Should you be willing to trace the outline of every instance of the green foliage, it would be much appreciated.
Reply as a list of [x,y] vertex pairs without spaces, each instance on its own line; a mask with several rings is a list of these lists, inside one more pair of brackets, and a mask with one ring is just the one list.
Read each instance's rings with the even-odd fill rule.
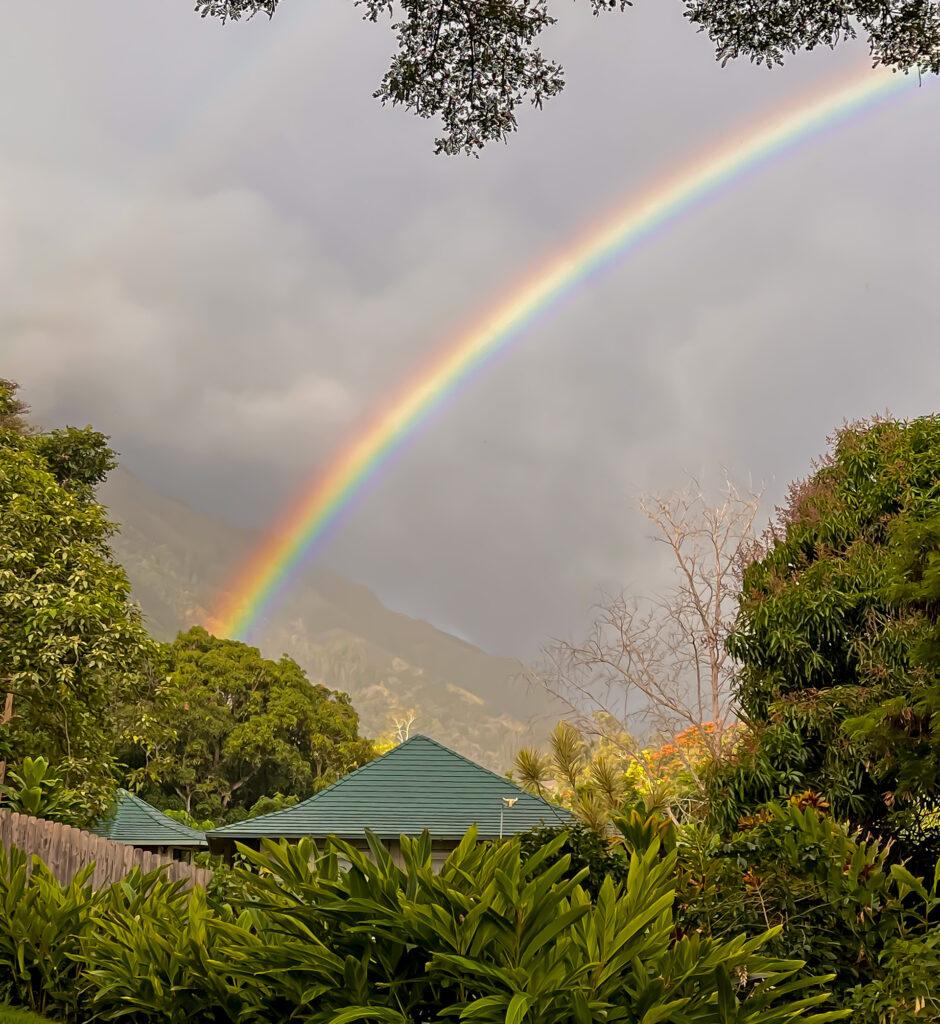
[[302,798],[370,758],[372,745],[358,736],[358,717],[346,695],[309,682],[297,663],[286,657],[277,662],[262,658],[257,649],[239,642],[215,638],[198,626],[161,648],[142,681],[134,702],[123,710],[121,759],[130,769],[128,785],[159,806],[177,806],[198,819],[223,820],[239,819],[263,797],[272,793],[285,793]]
[[[431,838],[402,839],[402,867],[397,866],[381,844],[370,838],[370,855],[336,840],[320,851],[307,840],[293,847],[267,843],[261,853],[248,855],[260,873],[257,885],[268,894],[264,907],[277,921],[286,941],[263,952],[261,972],[294,980],[298,995],[305,989],[329,1000],[343,988],[343,1000],[315,1019],[338,1021],[370,1018],[391,1021],[430,1020],[443,1016],[492,1022],[626,1020],[754,1021],[779,1012],[779,1020],[819,1019],[811,1012],[825,997],[819,992],[791,1002],[792,993],[817,987],[813,979],[794,980],[799,963],[765,958],[759,952],[770,936],[720,942],[695,936],[673,941],[674,853],[662,856],[657,842],[643,854],[632,854],[623,887],[607,878],[593,902],[582,887],[584,872],[572,875],[566,858],[553,859],[566,837],[559,836],[528,857],[518,841],[480,845],[471,831],[436,875],[431,869]],[[348,871],[338,870],[340,858],[350,864]],[[761,977],[757,985],[741,980]]]
[[102,507],[93,499],[92,486],[114,461],[102,435],[72,428],[47,435],[28,431],[19,420],[22,408],[9,384],[0,387],[0,460],[0,613],[4,619],[0,639],[0,680],[14,698],[13,720],[2,728],[12,761],[17,762],[27,755],[45,757],[62,772],[68,785],[83,791],[88,818],[94,818],[107,803],[111,786],[111,713],[149,642],[131,600],[125,572],[113,560],[107,543],[113,529]]
[[940,518],[939,514],[929,519],[898,522],[893,528],[891,538],[896,582],[891,595],[902,613],[922,619],[924,627],[911,654],[910,687],[847,723],[848,732],[878,758],[877,771],[879,777],[896,780],[897,793],[902,798],[926,798],[932,801],[940,795]]
[[[551,844],[554,851],[547,859],[547,863],[552,864],[565,857],[567,863],[567,877],[576,876],[581,877],[581,885],[593,896],[597,896],[605,878],[609,876],[620,885],[626,878],[630,862],[621,843],[615,842],[579,821],[562,830],[556,827],[543,827],[535,828],[519,836],[523,856],[531,856]],[[559,846],[557,841],[560,836],[562,840]]]
[[36,435],[35,448],[59,483],[63,487],[89,498],[93,488],[104,480],[117,464],[116,456],[108,445],[108,438],[90,427],[82,428],[67,427]]
[[940,927],[933,927],[923,934],[910,938],[892,940],[886,947],[880,959],[880,974],[878,978],[856,989],[852,999],[853,1019],[860,1024],[926,1024],[940,1020],[940,991],[936,980],[940,977]]
[[258,934],[240,924],[223,908],[209,909],[204,889],[183,892],[180,883],[169,883],[155,873],[144,875],[136,872],[106,893],[92,928],[86,931],[82,945],[84,972],[82,984],[88,998],[88,1011],[100,1020],[164,1021],[168,1024],[235,1019],[248,1008],[242,993],[243,979],[229,967],[242,942],[248,941],[257,952]]
[[285,795],[279,792],[271,796],[261,796],[248,810],[244,818],[248,819],[282,810],[296,805],[300,798],[296,795]]
[[[882,420],[845,427],[837,436],[831,453],[808,480],[795,486],[764,554],[745,571],[738,618],[728,646],[740,664],[737,691],[741,714],[752,730],[729,765],[720,767],[712,782],[712,809],[727,829],[752,807],[808,787],[821,793],[839,816],[904,837],[937,793],[917,782],[917,767],[899,763],[906,750],[899,744],[896,759],[885,758],[873,732],[856,724],[881,708],[914,735],[924,728],[923,716],[914,711],[922,699],[928,670],[917,658],[937,626],[937,604],[926,599],[899,600],[905,591],[906,569],[898,547],[940,513],[940,416],[903,422]],[[918,804],[904,802],[916,795]]]
[[550,801],[557,802],[572,812],[590,829],[599,834],[608,830],[612,821],[622,810],[625,803],[632,803],[639,799],[636,759],[624,753],[632,744],[629,736],[611,722],[605,721],[601,723],[609,733],[603,740],[588,738],[569,722],[560,721],[552,731],[547,753],[531,747],[520,748],[514,760],[512,775],[523,789]]
[[619,885],[627,881],[631,853],[644,854],[654,846],[665,853],[676,850],[676,830],[670,821],[656,812],[648,813],[635,809],[613,818],[608,829],[600,832],[579,820],[566,828],[550,827],[534,828],[519,836],[523,856],[531,856],[547,847],[553,851],[546,855],[548,865],[564,860],[567,865],[565,878],[576,877],[586,891],[596,898],[607,877]]
[[305,1021],[326,1024],[368,1020],[407,1023],[454,1018],[502,1024],[609,1021],[638,1024],[823,1023],[846,1014],[819,1008],[826,998],[819,979],[800,975],[801,962],[763,953],[774,933],[719,939],[697,935],[676,938],[673,911],[677,851],[665,852],[655,838],[644,852],[632,851],[622,885],[606,878],[593,900],[582,886],[585,872],[572,873],[567,858],[556,856],[566,837],[558,836],[529,856],[518,841],[480,845],[471,831],[435,874],[430,836],[401,840],[401,864],[371,835],[368,853],[336,840],[318,848],[307,839],[295,845],[266,843],[260,852],[245,851],[254,870],[240,872],[248,899],[235,906],[209,904],[201,888],[188,893],[158,875],[134,873],[122,883],[95,895],[81,885],[59,887],[39,868],[28,878],[22,856],[0,861],[0,975],[10,1001],[56,1014],[62,1021],[131,1020],[138,1024]]
[[201,819],[197,818],[183,810],[170,808],[162,812],[171,819],[198,831],[206,832],[218,827],[218,823],[212,819]]
[[29,871],[26,856],[15,850],[8,852],[0,845],[0,999],[43,1013],[49,1012],[62,1021],[74,1020],[79,1004],[79,979],[81,975],[80,945],[97,900],[87,883],[92,870],[81,871],[69,886],[61,886],[37,861]]
[[[536,43],[542,31],[554,23],[545,0],[398,0],[355,0],[365,19],[375,23],[386,14],[395,18],[392,26],[399,48],[375,95],[385,103],[400,105],[421,117],[440,117],[444,132],[436,141],[436,152],[472,153],[493,140],[503,140],[516,129],[516,110],[527,98],[535,107],[561,90],[564,79],[559,65],[543,56]],[[197,12],[225,20],[274,13],[279,0],[196,0]],[[629,4],[629,0],[590,0],[595,13]]]
[[784,805],[771,805],[743,823],[740,831],[726,841],[700,825],[679,829],[680,870],[679,917],[682,928],[719,936],[783,926],[783,931],[772,948],[807,960],[807,970],[835,974],[835,990],[841,994],[883,977],[885,956],[897,944],[924,933],[940,908],[936,888],[930,891],[891,855],[890,846],[871,838],[867,839],[815,806],[810,794]]
[[7,775],[8,782],[0,787],[3,807],[15,812],[67,824],[81,824],[84,814],[80,794],[64,786],[60,778],[52,774],[45,758],[33,758],[26,756],[17,770],[12,768]]
[[762,0],[686,0],[686,16],[710,35],[723,62],[742,56],[767,65],[783,63],[785,55],[823,45],[832,47],[859,34],[866,35],[874,62],[899,70],[940,73],[940,8],[934,0],[790,0],[786,3],[769,4]]
[[28,430],[25,417],[29,407],[18,396],[19,386],[13,382],[0,377],[0,431],[8,431],[18,433],[24,433]]
[[53,1024],[53,1022],[44,1017],[26,1010],[0,1005],[0,1024]]

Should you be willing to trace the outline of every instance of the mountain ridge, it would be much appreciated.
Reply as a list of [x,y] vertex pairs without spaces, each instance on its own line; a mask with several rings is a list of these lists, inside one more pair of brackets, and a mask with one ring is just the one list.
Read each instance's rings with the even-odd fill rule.
[[[315,680],[351,694],[366,735],[387,736],[395,732],[397,723],[413,718],[412,727],[489,766],[503,771],[521,745],[542,739],[560,712],[546,695],[530,689],[523,681],[520,661],[487,653],[469,642],[416,617],[390,609],[364,584],[350,581],[329,569],[313,568],[298,581],[282,603],[257,629],[257,644],[268,658],[288,654]],[[160,639],[168,640],[180,630],[206,620],[232,573],[257,540],[250,532],[191,509],[179,500],[163,496],[125,469],[115,472],[100,490],[100,498],[120,527],[112,542],[115,555],[125,567],[149,629]]]

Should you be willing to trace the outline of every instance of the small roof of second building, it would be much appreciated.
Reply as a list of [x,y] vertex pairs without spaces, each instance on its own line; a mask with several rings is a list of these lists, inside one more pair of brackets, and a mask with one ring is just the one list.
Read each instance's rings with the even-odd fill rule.
[[134,794],[122,789],[118,793],[114,813],[92,830],[98,835],[116,842],[139,847],[170,847],[207,848],[205,833],[191,828],[172,819]]
[[565,825],[573,820],[568,812],[522,790],[512,782],[426,737],[418,734],[297,805],[210,831],[209,840],[238,840],[336,836],[348,839],[361,839],[367,829],[384,838],[421,834],[426,829],[434,839],[458,840],[473,825],[477,826],[481,840],[512,835],[540,825]]

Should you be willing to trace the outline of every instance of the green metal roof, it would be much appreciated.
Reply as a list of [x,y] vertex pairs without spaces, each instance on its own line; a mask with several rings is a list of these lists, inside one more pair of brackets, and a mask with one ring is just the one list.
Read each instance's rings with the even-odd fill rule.
[[307,800],[292,807],[213,830],[207,834],[210,840],[232,839],[323,837],[361,838],[367,829],[384,838],[421,834],[426,829],[437,839],[460,839],[471,825],[477,825],[481,839],[515,834],[541,824],[569,824],[571,815],[429,738],[417,735],[339,780]]
[[93,831],[98,835],[116,842],[142,847],[158,846],[171,847],[207,847],[205,834],[173,820],[143,800],[125,790],[118,790],[116,808],[112,816],[98,825]]

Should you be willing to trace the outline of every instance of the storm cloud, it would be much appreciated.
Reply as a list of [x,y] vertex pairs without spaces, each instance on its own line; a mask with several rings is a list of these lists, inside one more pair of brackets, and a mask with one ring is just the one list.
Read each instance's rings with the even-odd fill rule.
[[[393,42],[387,26],[363,24],[349,1],[285,0],[276,18],[225,27],[195,18],[187,3],[47,0],[5,12],[0,50],[0,346],[3,375],[17,379],[43,423],[92,423],[111,435],[127,467],[164,493],[245,526],[262,527],[371,411],[535,265],[630,193],[747,122],[864,64],[862,47],[802,56],[780,69],[716,65],[708,43],[682,20],[680,4],[644,4],[598,21],[582,5],[564,4],[544,47],[566,64],[568,87],[541,112],[524,112],[518,136],[475,159],[433,157],[434,127],[371,100]],[[664,569],[634,502],[642,491],[681,487],[691,474],[764,483],[772,506],[841,421],[882,411],[911,416],[936,410],[940,396],[939,86],[928,82],[781,157],[654,239],[602,277],[580,288],[435,417],[350,515],[324,557],[333,568],[372,587],[392,607],[423,617],[496,652],[529,657],[546,637],[579,630],[599,587],[649,592]]]

